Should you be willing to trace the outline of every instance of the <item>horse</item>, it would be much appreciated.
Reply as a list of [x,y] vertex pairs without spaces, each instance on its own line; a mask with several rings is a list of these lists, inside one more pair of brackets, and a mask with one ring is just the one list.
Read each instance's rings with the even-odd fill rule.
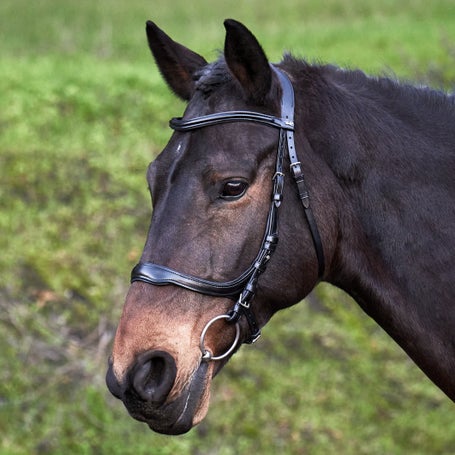
[[153,203],[152,220],[139,264],[133,269],[130,286],[114,340],[106,378],[110,393],[122,400],[131,416],[163,434],[183,434],[199,423],[208,411],[211,381],[243,343],[252,343],[275,312],[300,302],[322,280],[347,292],[401,347],[422,371],[451,399],[455,399],[455,100],[445,93],[384,77],[370,77],[361,71],[342,69],[333,65],[309,63],[286,53],[279,64],[271,64],[255,36],[242,23],[227,19],[224,52],[212,63],[175,41],[150,20],[146,27],[149,46],[162,76],[175,95],[188,102],[183,117],[171,119],[170,125],[175,131],[163,151],[148,167],[147,180]]

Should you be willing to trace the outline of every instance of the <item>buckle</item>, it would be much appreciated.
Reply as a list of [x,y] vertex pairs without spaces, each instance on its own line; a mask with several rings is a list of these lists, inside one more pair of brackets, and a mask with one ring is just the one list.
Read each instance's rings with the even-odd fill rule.
[[251,304],[251,300],[247,301],[244,301],[241,296],[240,296],[237,302],[239,305],[248,310],[250,309]]
[[294,175],[294,176],[300,173],[301,171],[301,162],[299,161],[297,161],[290,164],[290,168]]
[[272,180],[274,180],[278,177],[284,177],[284,173],[282,172],[277,171],[277,173],[276,171],[272,178]]

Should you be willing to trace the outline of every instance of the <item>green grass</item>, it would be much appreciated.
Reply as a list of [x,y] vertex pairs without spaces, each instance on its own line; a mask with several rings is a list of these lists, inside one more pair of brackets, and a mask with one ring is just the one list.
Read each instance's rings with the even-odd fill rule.
[[381,330],[348,299],[330,286],[322,286],[313,297],[319,304],[303,303],[276,316],[264,330],[264,336],[255,346],[242,348],[215,381],[211,409],[206,420],[189,434],[174,438],[156,435],[128,416],[121,403],[110,397],[104,385],[106,361],[128,283],[129,270],[139,257],[151,214],[144,174],[148,163],[170,137],[166,121],[184,108],[167,90],[153,64],[145,43],[144,20],[153,19],[174,37],[209,58],[215,58],[224,41],[223,19],[230,16],[241,20],[254,31],[272,60],[278,61],[283,50],[291,50],[297,55],[379,73],[390,73],[447,88],[454,86],[455,10],[452,0],[385,2],[292,0],[285,3],[258,1],[106,1],[4,1],[0,3],[0,275],[0,454],[276,454],[455,454],[454,407]]

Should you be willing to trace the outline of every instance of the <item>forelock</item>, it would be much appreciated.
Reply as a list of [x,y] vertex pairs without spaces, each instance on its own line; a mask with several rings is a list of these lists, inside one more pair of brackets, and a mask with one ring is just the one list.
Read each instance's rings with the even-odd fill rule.
[[223,56],[220,56],[218,60],[207,65],[195,74],[195,83],[196,89],[206,95],[208,95],[214,91],[218,87],[227,83],[233,79],[227,66]]

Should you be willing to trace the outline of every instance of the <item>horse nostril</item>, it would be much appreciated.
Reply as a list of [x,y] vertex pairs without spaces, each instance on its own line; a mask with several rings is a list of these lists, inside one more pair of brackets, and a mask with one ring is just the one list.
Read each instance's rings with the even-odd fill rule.
[[111,359],[109,360],[108,369],[106,375],[106,383],[109,390],[115,397],[121,399],[122,395],[122,392],[121,387],[114,374],[112,361]]
[[175,362],[172,356],[164,351],[149,351],[140,355],[137,360],[136,365],[132,372],[131,383],[137,394],[145,401],[157,403],[163,403],[166,399],[175,381],[177,371]]

